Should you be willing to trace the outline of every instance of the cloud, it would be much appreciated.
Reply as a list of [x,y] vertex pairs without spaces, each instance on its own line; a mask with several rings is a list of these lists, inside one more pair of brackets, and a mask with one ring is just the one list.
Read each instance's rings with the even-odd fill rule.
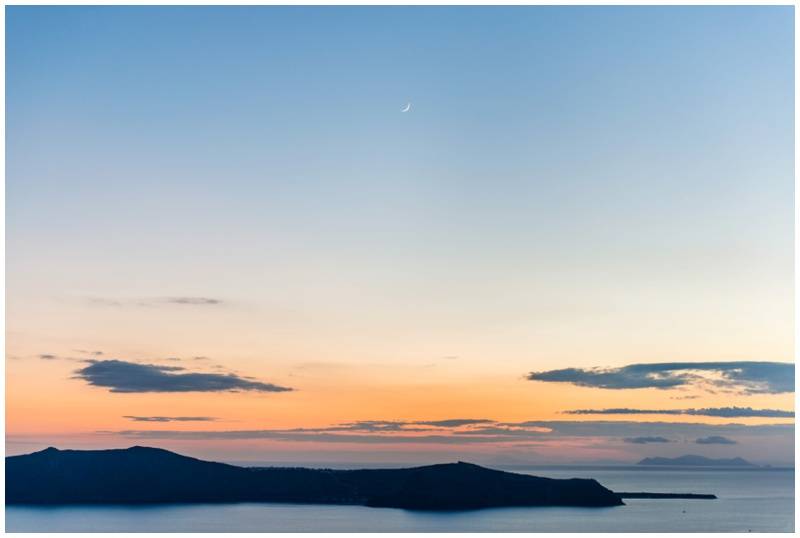
[[407,426],[412,423],[398,421],[356,421],[326,428],[313,430],[318,432],[349,431],[380,432],[418,431],[420,429],[412,429]]
[[625,443],[638,444],[663,443],[673,442],[668,439],[664,437],[658,436],[639,436],[641,437],[624,438],[623,440]]
[[443,420],[419,421],[377,421],[379,420],[349,422],[325,428],[315,429],[316,432],[342,432],[346,431],[367,432],[429,432],[435,429],[453,429],[465,426],[488,423],[493,423],[494,421],[486,419],[445,419]]
[[656,415],[684,415],[734,418],[757,417],[780,418],[792,418],[796,415],[793,411],[774,409],[756,409],[749,407],[723,407],[721,408],[661,409],[616,408],[598,409],[583,409],[564,411],[565,414],[580,415],[635,415],[639,414]]
[[73,361],[82,362],[85,360],[80,358],[75,358],[49,353],[41,353],[35,356],[35,357],[41,360],[52,361]]
[[169,296],[165,297],[146,298],[136,299],[113,299],[98,297],[93,297],[87,298],[88,303],[95,306],[118,307],[130,306],[149,307],[166,304],[177,305],[200,306],[209,306],[222,305],[226,302],[221,299],[201,296]]
[[492,435],[510,438],[515,438],[522,437],[529,438],[533,436],[539,437],[542,434],[552,433],[552,430],[546,427],[528,426],[521,426],[507,425],[496,423],[495,425],[487,427],[476,428],[472,429],[454,432],[455,434],[460,435],[476,436],[483,435]]
[[487,423],[493,423],[494,421],[487,419],[445,419],[447,420],[429,421],[416,421],[414,424],[448,428],[449,427],[454,427]]
[[192,416],[177,416],[173,417],[167,416],[123,416],[123,418],[138,422],[197,422],[213,421],[218,420],[214,417]]
[[77,378],[83,379],[90,385],[109,388],[110,392],[121,393],[172,392],[221,392],[244,391],[269,392],[286,392],[294,389],[263,382],[248,380],[234,374],[201,373],[185,372],[185,368],[178,366],[168,366],[136,363],[113,359],[111,360],[90,360],[88,366],[75,372]]
[[669,415],[682,414],[682,410],[670,409],[658,410],[627,408],[609,408],[605,409],[581,409],[564,411],[563,414],[582,415],[621,415],[644,414],[658,414]]
[[618,438],[657,435],[669,438],[703,436],[712,434],[725,435],[739,435],[745,433],[752,435],[793,434],[794,430],[794,424],[768,424],[760,425],[730,424],[708,424],[689,422],[666,422],[650,421],[646,422],[628,421],[579,421],[530,421],[514,423],[498,423],[513,428],[540,428],[567,437],[613,437]]
[[515,423],[490,422],[490,426],[476,428],[469,425],[440,428],[436,430],[415,428],[412,422],[390,421],[359,421],[318,428],[204,431],[200,430],[129,430],[106,432],[132,438],[151,439],[233,440],[256,439],[272,439],[282,441],[301,441],[331,443],[385,444],[416,444],[463,445],[496,443],[512,446],[533,442],[544,443],[604,442],[617,445],[620,439],[629,444],[668,443],[672,439],[722,436],[747,438],[759,442],[792,443],[794,436],[794,424],[753,425],[735,424],[714,425],[695,423],[608,421],[531,421]]
[[737,444],[737,441],[727,438],[723,436],[718,436],[714,435],[716,436],[711,436],[699,438],[694,441],[698,444],[708,445],[713,444],[730,445]]
[[793,418],[795,415],[794,411],[771,409],[754,409],[750,407],[725,407],[721,408],[709,408],[693,409],[687,410],[687,415],[695,415],[732,418],[739,417],[758,417],[781,418]]
[[[395,436],[372,434],[342,434],[322,432],[311,430],[295,429],[297,430],[245,430],[211,431],[183,430],[126,430],[100,433],[109,433],[137,439],[204,440],[237,440],[270,439],[285,441],[297,441],[339,443],[384,444],[465,444],[464,438],[439,434],[435,435]],[[499,441],[491,437],[482,437],[478,438],[469,438],[469,443],[485,443]]]
[[168,297],[161,300],[164,302],[173,304],[190,305],[218,305],[223,303],[223,301],[218,299],[205,297]]
[[579,386],[619,390],[645,388],[668,389],[691,386],[701,387],[708,390],[713,388],[749,394],[794,392],[794,365],[790,363],[743,361],[737,362],[686,362],[634,364],[618,368],[571,368],[529,373],[527,379],[535,381],[568,383]]

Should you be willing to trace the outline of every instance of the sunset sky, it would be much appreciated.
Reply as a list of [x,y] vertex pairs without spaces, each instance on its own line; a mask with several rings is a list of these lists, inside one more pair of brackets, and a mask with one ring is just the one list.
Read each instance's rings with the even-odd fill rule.
[[793,7],[653,8],[196,8],[6,7],[6,261],[6,444],[9,455],[45,448],[160,446],[198,457],[227,461],[381,463],[465,460],[488,463],[634,462],[644,456],[693,454],[746,458],[761,463],[792,463],[794,446],[793,285],[794,116]]

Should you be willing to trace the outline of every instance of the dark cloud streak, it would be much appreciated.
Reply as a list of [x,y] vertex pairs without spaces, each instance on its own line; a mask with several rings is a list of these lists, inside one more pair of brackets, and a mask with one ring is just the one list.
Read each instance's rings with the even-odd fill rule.
[[446,428],[480,424],[493,423],[494,421],[487,419],[448,419],[444,420],[424,421],[415,421],[414,424],[431,426],[436,427],[444,427]]
[[737,444],[737,441],[727,438],[723,436],[710,436],[706,437],[695,439],[695,444],[710,445],[714,444],[719,445],[732,445]]
[[227,304],[224,300],[216,298],[200,296],[169,296],[162,297],[135,299],[111,299],[99,297],[91,297],[87,299],[88,303],[95,306],[118,307],[132,306],[145,307],[151,307],[159,305],[205,306],[217,306]]
[[565,414],[580,415],[681,415],[702,416],[732,418],[763,417],[768,418],[793,418],[795,415],[794,411],[771,409],[756,409],[749,407],[723,407],[720,408],[663,409],[659,410],[653,409],[623,408],[591,409],[583,409],[564,411]]
[[310,441],[344,443],[389,444],[466,444],[542,442],[581,438],[600,438],[612,443],[622,442],[633,444],[666,443],[678,438],[707,438],[729,436],[746,436],[751,439],[778,439],[782,442],[793,442],[794,426],[790,424],[751,425],[735,424],[716,425],[693,423],[609,421],[533,421],[517,423],[493,423],[488,427],[474,428],[463,426],[435,430],[407,427],[412,422],[384,421],[363,421],[341,424],[323,428],[278,430],[226,430],[222,431],[176,430],[126,430],[106,433],[145,439],[182,439],[213,440],[272,439],[286,441]]
[[526,379],[534,381],[567,383],[579,386],[617,390],[646,388],[667,389],[692,386],[733,391],[748,394],[766,394],[794,392],[794,367],[792,363],[740,361],[738,362],[685,362],[634,364],[617,368],[571,368],[529,373]]
[[204,297],[169,297],[162,299],[162,302],[173,304],[188,305],[218,305],[223,303],[223,301],[219,299]]
[[137,422],[157,422],[161,423],[168,422],[201,422],[216,421],[216,417],[194,416],[127,416],[127,415],[122,417]]
[[662,443],[668,443],[673,442],[665,437],[657,436],[639,436],[641,437],[624,438],[623,442],[631,444],[639,444]]
[[234,374],[202,373],[186,372],[183,367],[136,363],[113,359],[111,360],[90,360],[88,366],[75,372],[77,378],[84,380],[90,385],[107,388],[114,393],[183,392],[221,392],[244,391],[267,392],[286,392],[294,389],[263,382],[248,380]]

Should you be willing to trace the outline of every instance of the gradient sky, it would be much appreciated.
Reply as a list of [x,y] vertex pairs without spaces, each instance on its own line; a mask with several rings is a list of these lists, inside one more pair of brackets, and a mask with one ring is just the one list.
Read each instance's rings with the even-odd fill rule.
[[[632,461],[642,456],[691,453],[779,462],[793,461],[793,418],[773,413],[565,414],[568,410],[745,408],[792,412],[794,391],[778,388],[770,365],[647,372],[646,381],[679,380],[673,387],[601,387],[584,376],[633,364],[793,362],[794,36],[792,7],[547,8],[334,8],[14,7],[6,8],[7,258],[7,450],[12,454],[41,448],[157,445],[215,459],[262,461],[437,461],[457,456],[484,461]],[[584,382],[529,380],[528,374],[565,369]],[[449,419],[486,419],[487,423],[419,425]],[[247,381],[294,389],[288,392],[247,387]],[[608,373],[624,385],[634,369]]]

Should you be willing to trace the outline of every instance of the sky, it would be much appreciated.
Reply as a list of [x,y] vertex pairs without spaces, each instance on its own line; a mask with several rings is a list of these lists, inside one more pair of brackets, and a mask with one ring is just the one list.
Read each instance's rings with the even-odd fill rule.
[[105,448],[147,444],[223,461],[384,463],[449,461],[456,458],[488,463],[633,462],[645,456],[694,454],[793,463],[794,411],[793,321],[794,75],[793,7],[10,7],[6,8],[6,447],[9,455],[45,448]]

